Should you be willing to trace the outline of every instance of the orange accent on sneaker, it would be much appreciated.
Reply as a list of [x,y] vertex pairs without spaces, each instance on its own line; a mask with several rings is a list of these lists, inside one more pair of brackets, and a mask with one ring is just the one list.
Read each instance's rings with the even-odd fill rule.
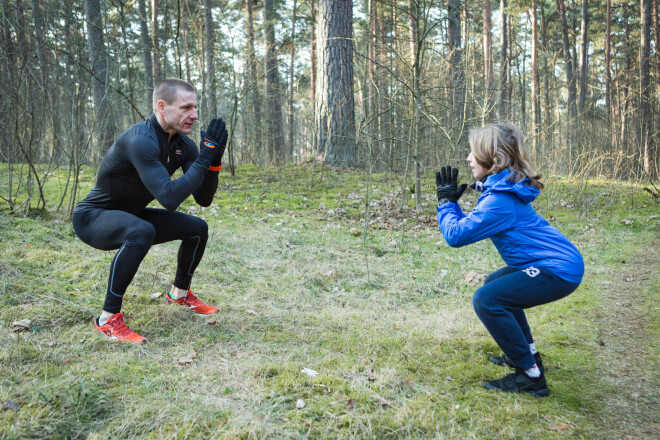
[[187,295],[177,300],[173,299],[170,295],[166,295],[166,303],[171,304],[177,304],[182,305],[190,309],[197,314],[202,315],[209,315],[214,314],[218,312],[218,308],[211,306],[205,304],[195,296],[191,290],[188,290]]
[[99,326],[98,322],[98,318],[94,319],[93,328],[113,340],[118,340],[124,342],[130,342],[136,344],[141,344],[146,342],[146,339],[130,329],[124,322],[122,313],[117,313],[109,318],[105,325]]

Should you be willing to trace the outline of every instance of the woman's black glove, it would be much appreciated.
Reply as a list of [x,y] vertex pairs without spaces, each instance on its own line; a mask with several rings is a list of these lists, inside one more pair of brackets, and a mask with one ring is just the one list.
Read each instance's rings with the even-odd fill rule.
[[463,184],[458,188],[458,171],[457,167],[452,170],[451,166],[441,167],[441,171],[435,173],[437,191],[438,203],[442,204],[450,202],[456,203],[467,188],[467,184]]

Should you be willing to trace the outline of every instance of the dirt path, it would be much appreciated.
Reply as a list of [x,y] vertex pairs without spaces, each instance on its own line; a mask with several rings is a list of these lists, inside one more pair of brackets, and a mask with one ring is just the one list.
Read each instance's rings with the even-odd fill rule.
[[[658,330],[658,317],[660,309],[660,293],[656,291],[660,274],[660,239],[656,239],[633,261],[627,261],[621,272],[612,274],[612,283],[603,289],[603,306],[600,314],[595,320],[599,330],[601,349],[595,361],[599,374],[618,391],[605,397],[605,407],[603,413],[603,438],[644,439],[660,439],[660,337]],[[651,327],[655,322],[655,330]]]

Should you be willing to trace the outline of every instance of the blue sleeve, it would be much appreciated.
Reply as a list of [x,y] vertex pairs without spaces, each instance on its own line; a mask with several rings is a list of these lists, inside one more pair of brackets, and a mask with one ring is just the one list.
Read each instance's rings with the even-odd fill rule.
[[473,211],[467,216],[463,213],[459,205],[455,203],[448,203],[438,206],[438,212],[437,217],[440,228],[447,243],[453,247],[461,247],[485,239],[508,229],[514,224],[515,220],[514,202],[510,197],[504,194],[491,193],[484,197]]
[[159,149],[152,139],[146,136],[134,136],[125,150],[128,158],[136,169],[144,185],[162,206],[169,210],[176,210],[179,206],[201,183],[208,170],[196,161],[191,162],[184,171],[184,175],[172,181],[167,170],[159,160]]
[[[197,204],[204,207],[210,206],[218,186],[218,171],[208,171],[199,185],[193,192],[192,194]],[[187,157],[187,161],[182,165],[182,169],[185,174],[192,165],[193,165],[199,156],[199,152],[196,145],[191,141],[187,141],[186,145],[188,152]]]

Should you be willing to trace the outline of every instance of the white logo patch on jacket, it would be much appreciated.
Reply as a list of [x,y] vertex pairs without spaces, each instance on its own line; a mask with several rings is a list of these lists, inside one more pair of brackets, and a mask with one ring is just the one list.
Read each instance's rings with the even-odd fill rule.
[[540,274],[540,270],[537,268],[533,266],[531,266],[529,267],[522,270],[522,271],[528,275],[528,276],[533,278],[534,277]]

